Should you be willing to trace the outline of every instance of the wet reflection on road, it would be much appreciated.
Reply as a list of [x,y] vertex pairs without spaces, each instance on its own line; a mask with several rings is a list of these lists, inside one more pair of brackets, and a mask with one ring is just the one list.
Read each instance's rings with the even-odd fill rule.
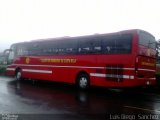
[[33,82],[25,80],[23,81],[16,81],[12,78],[1,78],[0,76],[1,81],[0,90],[0,105],[4,108],[0,110],[1,113],[15,113],[50,114],[67,114],[80,116],[84,116],[84,118],[89,118],[95,116],[98,118],[105,118],[112,114],[138,114],[142,113],[149,114],[160,114],[160,95],[140,91],[128,90],[116,89],[96,88],[92,88],[87,91],[82,91],[77,89],[74,85],[70,85],[58,83],[41,81],[36,81],[33,85]]

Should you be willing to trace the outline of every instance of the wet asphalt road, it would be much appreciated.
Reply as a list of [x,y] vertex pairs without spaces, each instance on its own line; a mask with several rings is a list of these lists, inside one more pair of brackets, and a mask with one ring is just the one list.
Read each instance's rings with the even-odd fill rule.
[[34,82],[30,80],[17,81],[12,78],[0,76],[0,81],[0,120],[6,118],[14,118],[14,120],[26,120],[30,119],[35,120],[64,120],[77,120],[75,119],[82,120],[91,120],[98,119],[96,120],[119,119],[127,120],[136,119],[153,119],[160,120],[160,92],[156,90],[155,91],[151,90],[141,89],[134,89],[130,90],[97,88],[92,88],[87,91],[81,91],[75,88],[75,86],[71,85],[42,81]]

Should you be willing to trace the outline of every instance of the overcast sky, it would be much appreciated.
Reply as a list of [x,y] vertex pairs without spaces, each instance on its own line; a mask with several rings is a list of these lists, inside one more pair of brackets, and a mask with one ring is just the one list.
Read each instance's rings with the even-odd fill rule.
[[114,32],[122,30],[131,29],[142,29],[147,31],[154,35],[156,39],[160,39],[160,0],[0,0],[0,51],[1,51],[7,48],[13,43],[31,40],[36,39],[57,37],[64,36],[72,36],[85,35],[97,33],[103,33]]

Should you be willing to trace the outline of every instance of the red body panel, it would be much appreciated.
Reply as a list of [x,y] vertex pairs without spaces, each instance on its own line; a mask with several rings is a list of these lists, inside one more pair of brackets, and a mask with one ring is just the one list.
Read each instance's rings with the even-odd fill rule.
[[[8,66],[8,68],[12,68],[16,69],[17,68],[21,68],[22,70],[22,76],[25,78],[29,78],[43,80],[57,81],[60,82],[75,83],[76,77],[80,71],[84,71],[88,73],[89,75],[93,73],[100,74],[107,74],[106,71],[106,67],[111,67],[118,68],[122,67],[122,69],[123,69],[121,74],[125,75],[132,76],[134,77],[134,79],[126,78],[119,81],[117,80],[119,79],[108,79],[105,77],[90,76],[91,85],[97,86],[114,87],[135,86],[141,86],[146,84],[146,80],[150,81],[150,84],[155,84],[155,82],[153,79],[145,78],[137,78],[133,76],[135,75],[135,58],[131,55],[120,55],[123,57],[119,57],[119,55],[111,55],[106,57],[106,55],[90,55],[92,56],[85,55],[81,55],[79,56],[62,56],[46,57],[42,56],[36,57],[19,57],[17,61],[16,59],[13,65]],[[60,59],[64,60],[69,58],[72,59],[76,59],[76,63],[52,63],[51,61],[55,59],[57,60]],[[46,71],[53,71],[50,73],[27,72],[24,70],[41,70],[40,72],[43,70]],[[47,63],[40,63],[41,59],[48,59]],[[8,74],[13,75],[15,75],[15,71],[8,71]],[[29,63],[25,63],[27,58],[31,59]],[[113,69],[113,73],[109,73],[112,74],[116,73]],[[118,60],[119,62],[116,61]],[[106,66],[109,65],[111,66]]]

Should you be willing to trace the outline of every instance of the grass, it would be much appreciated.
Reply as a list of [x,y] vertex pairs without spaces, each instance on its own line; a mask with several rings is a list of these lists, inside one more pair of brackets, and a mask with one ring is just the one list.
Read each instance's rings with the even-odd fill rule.
[[6,70],[6,65],[0,65],[0,75],[4,75]]

